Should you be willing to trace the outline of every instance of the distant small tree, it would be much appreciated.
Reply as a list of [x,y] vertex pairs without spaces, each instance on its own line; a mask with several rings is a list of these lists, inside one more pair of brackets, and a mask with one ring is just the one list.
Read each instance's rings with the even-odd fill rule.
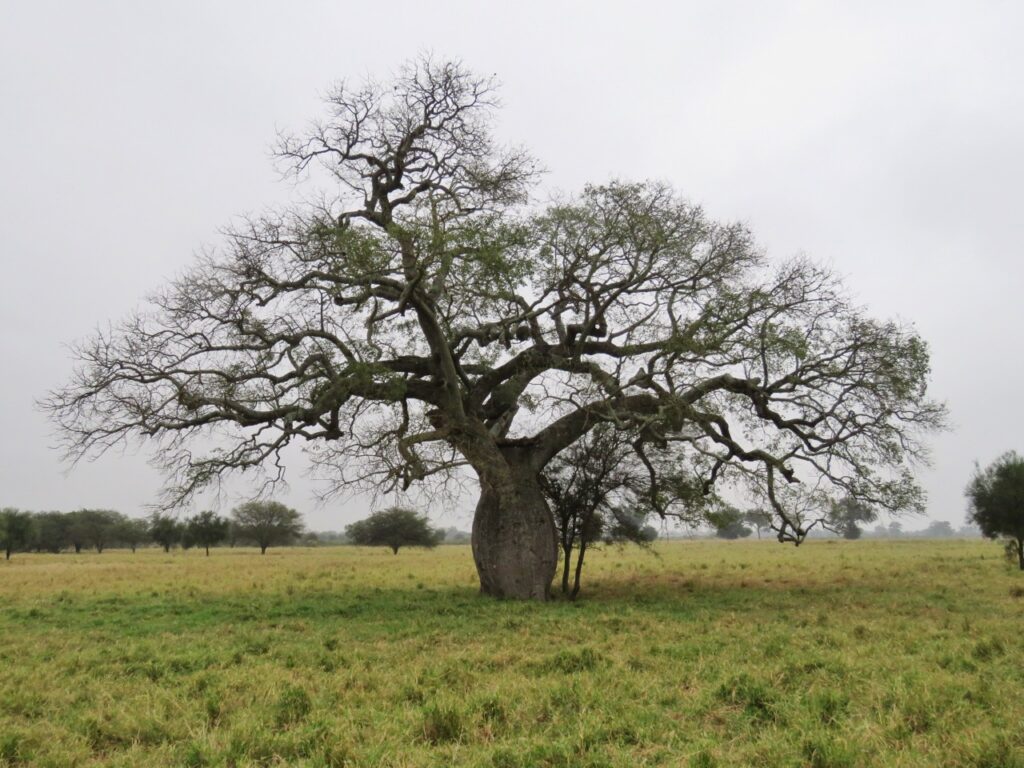
[[232,517],[238,528],[239,537],[254,540],[264,555],[269,546],[289,544],[303,533],[303,525],[300,513],[277,501],[250,501],[235,508],[232,512]]
[[706,518],[715,531],[715,535],[719,538],[732,540],[749,537],[753,531],[746,524],[746,514],[731,506],[723,504],[716,509],[707,513]]
[[32,515],[28,512],[20,511],[14,508],[5,508],[0,513],[0,544],[5,552],[5,559],[9,561],[13,552],[27,549],[32,539],[33,521]]
[[922,531],[922,535],[928,538],[951,538],[955,536],[956,532],[948,521],[933,521]]
[[89,546],[89,528],[83,512],[83,510],[66,513],[65,517],[66,529],[65,527],[68,542],[73,548],[76,554],[80,554],[84,547]]
[[211,511],[205,511],[188,519],[185,526],[185,534],[189,541],[196,546],[203,547],[208,557],[210,547],[220,543],[227,539],[230,525],[228,520],[218,516]]
[[657,528],[647,523],[647,515],[633,512],[624,507],[613,507],[605,528],[605,532],[602,538],[604,544],[617,544],[629,542],[647,546],[658,538],[659,533]]
[[68,534],[69,522],[68,515],[58,511],[36,513],[34,523],[34,533],[32,547],[36,552],[42,552],[59,553],[68,545]]
[[182,537],[182,525],[171,516],[155,513],[149,519],[149,535],[152,540],[164,548],[164,551],[169,553],[171,547],[180,542]]
[[348,538],[347,534],[343,531],[321,531],[316,533],[317,541],[318,545],[326,545],[330,546],[334,545],[351,543]]
[[98,509],[82,509],[67,514],[67,532],[68,538],[76,553],[80,553],[84,547],[94,547],[98,553],[102,553],[111,542],[115,540],[116,534],[124,518],[121,514],[112,510]]
[[77,524],[80,528],[84,541],[96,549],[97,553],[101,554],[110,543],[115,540],[116,534],[125,518],[117,511],[102,509],[84,509],[77,513]]
[[443,531],[444,536],[443,543],[448,544],[468,544],[471,540],[471,534],[465,531],[460,530],[455,527],[449,527]]
[[150,540],[149,524],[146,520],[137,518],[128,518],[126,517],[121,520],[116,529],[115,534],[116,540],[128,547],[135,553],[138,545]]
[[243,540],[243,534],[237,522],[229,518],[229,524],[227,538],[226,540],[229,547],[233,548]]
[[750,509],[743,514],[743,521],[752,527],[756,533],[758,539],[760,539],[762,530],[770,529],[772,524],[772,517],[770,513],[761,509]]
[[1008,556],[1016,559],[1020,569],[1024,571],[1024,459],[1014,451],[1005,453],[983,470],[976,464],[975,472],[965,491],[968,500],[969,520],[980,528],[983,535],[991,539],[1004,538]]
[[851,497],[846,497],[830,505],[826,521],[826,528],[842,535],[844,539],[852,540],[859,539],[862,534],[861,524],[873,522],[877,519],[877,513],[872,507],[861,501]]
[[976,525],[972,523],[966,523],[956,530],[957,536],[966,538],[979,537],[983,535],[980,528]]
[[417,546],[431,548],[442,542],[444,538],[444,532],[431,527],[426,516],[419,514],[413,510],[400,507],[391,508],[375,512],[365,519],[352,524],[346,527],[346,535],[353,544],[365,546],[388,546],[396,556],[401,547]]

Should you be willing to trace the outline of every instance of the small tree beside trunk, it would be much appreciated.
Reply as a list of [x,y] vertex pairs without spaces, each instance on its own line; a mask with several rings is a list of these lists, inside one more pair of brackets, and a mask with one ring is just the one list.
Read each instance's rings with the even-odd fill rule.
[[552,512],[562,558],[561,593],[574,601],[580,592],[583,567],[587,551],[599,543],[630,542],[647,545],[657,537],[657,530],[644,522],[653,511],[645,502],[642,493],[636,493],[638,465],[631,460],[631,449],[611,427],[601,427],[590,433],[549,464],[541,478],[542,489]]

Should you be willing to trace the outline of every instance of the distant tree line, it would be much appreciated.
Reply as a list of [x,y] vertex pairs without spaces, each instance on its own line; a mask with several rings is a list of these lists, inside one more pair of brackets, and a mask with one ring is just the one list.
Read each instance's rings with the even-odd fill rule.
[[[720,503],[706,514],[706,521],[712,528],[716,537],[726,539],[746,538],[755,533],[760,539],[763,531],[772,531],[772,515],[766,510],[755,508],[742,511],[726,503]],[[826,535],[837,535],[847,539],[856,539],[861,537],[864,523],[872,522],[877,519],[877,512],[871,506],[851,497],[847,497],[830,503],[819,516],[822,532]]]
[[56,553],[69,550],[79,553],[85,550],[94,550],[99,553],[111,547],[135,548],[151,541],[148,520],[130,518],[114,510],[102,509],[83,509],[70,512],[47,511],[31,512],[5,507],[0,512],[0,540],[8,560],[14,552],[45,552]]
[[[929,539],[978,537],[982,535],[981,529],[975,525],[969,524],[956,528],[947,521],[932,521],[920,529],[905,529],[899,521],[877,525],[869,529],[863,525],[877,520],[875,511],[857,502],[835,504],[826,519],[826,525],[808,535],[812,539],[838,536],[850,540],[862,538],[920,538]],[[769,515],[759,510],[741,511],[733,507],[726,505],[706,514],[707,523],[711,526],[711,536],[724,539],[740,539],[756,534],[759,539],[764,531],[770,532]]]
[[[301,514],[278,502],[258,501],[239,505],[225,518],[208,510],[186,517],[156,513],[143,518],[133,518],[113,510],[92,510],[33,512],[10,508],[0,509],[0,549],[7,559],[19,552],[49,553],[94,551],[101,553],[108,549],[129,549],[134,553],[138,547],[156,546],[166,550],[200,548],[208,554],[211,548],[221,546],[255,546],[265,553],[268,548],[282,546],[325,546],[367,543],[364,534],[353,536],[347,531],[311,531],[305,529]],[[411,546],[445,544],[467,544],[470,540],[470,533],[450,526],[446,529],[430,529],[426,537],[404,531],[397,540],[400,546]]]
[[0,546],[7,560],[16,552],[58,553],[68,551],[94,550],[99,554],[110,548],[126,548],[134,551],[141,546],[159,545],[167,552],[176,547],[184,549],[201,548],[208,554],[212,546],[258,546],[264,554],[269,547],[312,542],[304,530],[301,514],[276,501],[253,501],[236,507],[227,518],[205,511],[183,518],[156,513],[146,518],[132,518],[114,510],[102,509],[85,509],[69,512],[32,512],[11,508],[0,509]]
[[916,529],[904,529],[901,523],[894,521],[888,525],[880,524],[863,534],[865,538],[973,538],[982,536],[980,529],[970,524],[963,525],[955,528],[952,524],[946,521],[931,521],[924,528]]

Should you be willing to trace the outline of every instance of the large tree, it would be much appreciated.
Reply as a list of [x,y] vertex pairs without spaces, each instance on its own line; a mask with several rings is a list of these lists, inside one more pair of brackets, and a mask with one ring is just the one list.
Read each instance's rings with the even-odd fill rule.
[[911,327],[867,318],[827,270],[804,258],[770,264],[743,225],[717,223],[663,184],[610,182],[540,208],[530,197],[538,166],[523,150],[499,145],[492,133],[495,85],[454,63],[421,60],[405,66],[391,83],[336,87],[327,98],[327,116],[299,135],[282,137],[278,153],[284,169],[314,187],[292,208],[248,220],[133,318],[78,345],[78,372],[44,402],[61,429],[71,459],[95,455],[134,437],[156,441],[156,460],[168,474],[167,505],[179,503],[226,472],[264,467],[269,483],[281,479],[285,447],[300,442],[339,485],[387,491],[470,467],[480,484],[471,540],[482,591],[493,596],[546,599],[557,563],[555,528],[538,479],[547,464],[599,424],[613,424],[649,473],[647,496],[659,514],[673,514],[672,484],[738,485],[771,513],[779,539],[799,543],[816,521],[803,513],[807,494],[853,496],[890,511],[921,507],[921,492],[911,479],[908,462],[922,455],[920,433],[941,424],[944,409],[927,398],[928,349]]
[[986,468],[977,467],[965,491],[969,507],[969,520],[980,528],[983,535],[989,538],[1004,538],[1007,545],[1007,552],[1018,561],[1020,569],[1024,571],[1024,458],[1010,450]]

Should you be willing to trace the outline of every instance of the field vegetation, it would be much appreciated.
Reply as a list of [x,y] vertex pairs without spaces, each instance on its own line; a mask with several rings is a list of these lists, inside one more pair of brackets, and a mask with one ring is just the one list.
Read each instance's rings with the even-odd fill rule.
[[468,546],[391,552],[354,547],[307,549],[190,551],[139,550],[73,555],[26,554],[0,565],[3,630],[0,634],[0,766],[490,766],[973,766],[980,768],[1024,766],[1024,636],[1024,581],[993,544],[979,541],[812,541],[798,548],[748,541],[657,542],[651,550],[611,547],[588,553],[587,581],[579,602],[540,603],[483,600]]

